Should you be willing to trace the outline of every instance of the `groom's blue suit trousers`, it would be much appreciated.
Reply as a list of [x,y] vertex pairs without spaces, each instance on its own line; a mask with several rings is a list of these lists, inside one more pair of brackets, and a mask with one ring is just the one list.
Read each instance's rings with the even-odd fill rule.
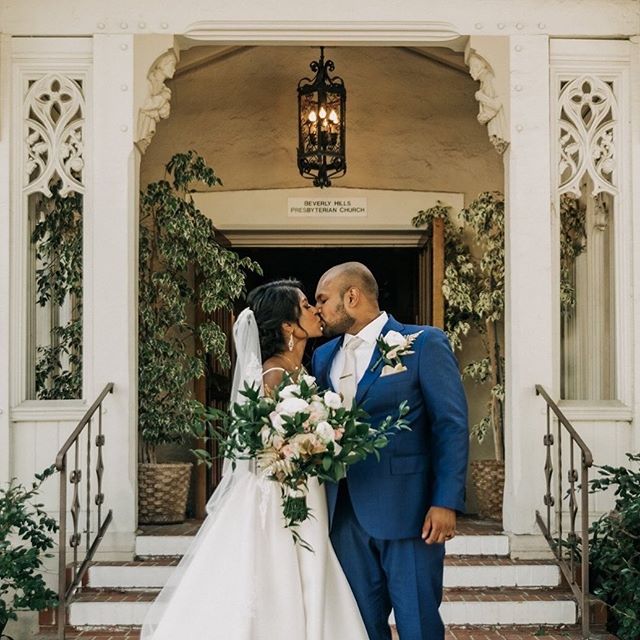
[[444,544],[427,545],[420,537],[395,540],[376,539],[367,534],[358,521],[353,509],[346,482],[342,481],[339,486],[338,495],[331,531],[331,541],[357,601],[370,640],[390,640],[391,636],[388,621],[389,615],[393,607],[400,640],[444,640],[444,627],[438,611],[442,596]]

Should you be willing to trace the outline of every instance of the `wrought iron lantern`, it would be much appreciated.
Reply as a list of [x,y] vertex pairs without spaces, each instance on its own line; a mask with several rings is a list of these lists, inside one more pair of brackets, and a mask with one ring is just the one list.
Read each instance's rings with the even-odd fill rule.
[[346,91],[343,80],[339,77],[329,75],[336,69],[333,61],[324,59],[324,47],[320,47],[320,60],[311,62],[310,68],[316,74],[313,80],[306,77],[301,79],[298,84],[298,116],[299,142],[297,152],[297,161],[300,174],[304,177],[313,180],[314,187],[330,187],[332,178],[343,176],[346,172],[345,140],[346,126]]

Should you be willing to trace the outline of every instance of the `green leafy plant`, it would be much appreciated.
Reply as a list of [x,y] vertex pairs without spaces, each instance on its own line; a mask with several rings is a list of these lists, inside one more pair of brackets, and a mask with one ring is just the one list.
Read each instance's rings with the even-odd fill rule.
[[[591,493],[612,489],[615,496],[615,509],[601,517],[590,526],[590,551],[591,583],[593,592],[607,604],[612,614],[612,631],[622,640],[637,640],[640,636],[640,468],[599,466],[599,477],[590,481]],[[637,467],[640,463],[640,454],[627,454],[630,463]]]
[[35,283],[36,287],[36,304],[42,307],[52,305],[55,309],[70,301],[71,305],[71,319],[64,325],[54,323],[50,333],[50,345],[38,346],[35,370],[36,395],[37,399],[73,399],[82,397],[82,237],[82,195],[72,192],[65,196],[61,194],[62,182],[51,184],[51,197],[41,199],[38,204],[37,220],[31,235],[31,242],[35,249],[36,259]]
[[42,484],[54,472],[54,468],[50,467],[40,474],[36,474],[36,480],[29,490],[12,480],[6,488],[0,489],[0,635],[10,620],[16,620],[18,610],[40,610],[57,605],[57,594],[48,588],[41,574],[44,558],[53,557],[48,551],[55,546],[51,535],[58,530],[57,522],[46,514],[42,504],[32,503]]
[[587,244],[586,225],[586,209],[575,196],[568,194],[563,194],[560,199],[560,221],[561,225],[560,246],[560,267],[561,271],[560,284],[560,298],[562,312],[566,315],[571,314],[576,305],[576,295],[574,277],[574,269],[576,258],[586,251]]
[[[495,459],[504,460],[504,353],[501,341],[505,297],[504,284],[505,273],[504,250],[504,196],[496,191],[481,193],[470,205],[459,212],[457,224],[452,220],[451,208],[440,202],[428,209],[419,212],[412,220],[414,227],[429,226],[435,218],[444,220],[445,242],[445,267],[443,294],[446,301],[445,312],[445,328],[454,349],[461,349],[465,338],[472,332],[481,337],[484,356],[466,365],[462,375],[480,385],[489,385],[489,398],[485,415],[471,429],[472,433],[481,443],[489,432],[493,432]],[[564,314],[570,314],[575,305],[574,266],[576,258],[586,250],[585,207],[576,199],[568,194],[561,197],[561,250],[561,306]]]
[[[156,462],[157,444],[184,441],[203,420],[205,409],[193,396],[191,388],[193,381],[205,374],[205,354],[210,353],[225,366],[229,365],[225,334],[221,327],[210,318],[214,311],[231,308],[244,290],[247,270],[259,271],[259,265],[247,258],[242,258],[219,244],[212,222],[197,209],[192,194],[199,183],[211,187],[221,184],[213,169],[194,151],[174,155],[166,166],[167,178],[150,184],[141,194],[140,207],[139,294],[139,426],[141,435],[139,456],[140,462]],[[193,320],[195,306],[199,306],[205,321],[196,326]]]
[[490,429],[493,433],[496,460],[504,460],[503,429],[504,374],[503,350],[500,339],[504,308],[504,196],[498,192],[483,192],[459,214],[460,223],[456,224],[451,220],[449,207],[439,202],[432,208],[419,212],[411,222],[417,227],[431,224],[435,218],[443,218],[445,231],[445,269],[443,292],[446,301],[445,314],[445,328],[454,348],[460,349],[464,338],[473,330],[481,337],[485,356],[464,367],[463,375],[479,384],[489,384],[490,391],[486,414],[472,427],[472,433],[481,443]]

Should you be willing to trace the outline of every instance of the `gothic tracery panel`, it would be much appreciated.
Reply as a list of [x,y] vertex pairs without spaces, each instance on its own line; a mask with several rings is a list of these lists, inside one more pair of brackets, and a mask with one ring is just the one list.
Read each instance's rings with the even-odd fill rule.
[[63,196],[71,192],[84,193],[84,176],[85,100],[81,82],[57,73],[52,73],[32,82],[25,97],[24,104],[24,147],[25,159],[23,183],[26,194],[38,192],[51,197],[51,181],[60,180],[62,184],[60,192]]
[[559,129],[559,193],[572,193],[578,198],[581,194],[580,184],[586,174],[593,182],[593,195],[604,192],[616,195],[617,191],[616,176],[616,145],[617,105],[612,84],[592,75],[582,75],[562,84],[559,100],[560,114],[558,125]]

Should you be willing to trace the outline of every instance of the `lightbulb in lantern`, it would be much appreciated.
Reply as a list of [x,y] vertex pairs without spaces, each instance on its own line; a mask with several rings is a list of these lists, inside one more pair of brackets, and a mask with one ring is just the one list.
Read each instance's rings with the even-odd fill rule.
[[315,111],[313,110],[309,113],[308,120],[311,123],[315,123],[317,120],[317,115]]
[[333,124],[337,124],[338,122],[338,116],[335,110],[332,109],[329,115],[329,119]]
[[321,106],[318,114],[320,118],[325,119],[327,115],[326,110],[324,106]]

